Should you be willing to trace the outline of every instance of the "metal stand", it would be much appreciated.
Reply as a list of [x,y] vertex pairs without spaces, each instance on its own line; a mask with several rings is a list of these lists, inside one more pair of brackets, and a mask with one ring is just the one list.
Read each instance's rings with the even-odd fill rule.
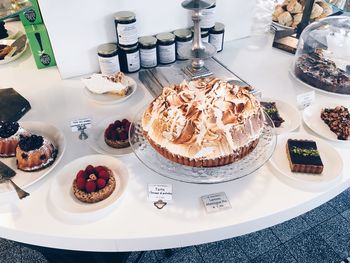
[[214,0],[187,0],[182,3],[182,7],[192,11],[192,19],[194,26],[194,34],[192,44],[192,49],[187,49],[185,45],[184,47],[179,49],[178,52],[182,57],[193,60],[190,65],[184,69],[184,72],[192,78],[198,78],[203,76],[207,76],[212,74],[208,69],[204,67],[204,60],[213,56],[216,52],[215,47],[208,43],[203,43],[201,38],[200,23],[202,17],[201,10],[202,10],[211,6],[214,4]]
[[88,136],[85,131],[86,127],[85,125],[79,125],[78,127],[78,131],[80,131],[79,138],[81,140],[85,140],[89,137]]

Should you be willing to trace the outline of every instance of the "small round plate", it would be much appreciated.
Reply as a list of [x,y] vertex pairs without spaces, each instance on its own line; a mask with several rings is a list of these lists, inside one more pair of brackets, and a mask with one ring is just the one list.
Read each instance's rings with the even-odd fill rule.
[[[50,201],[58,212],[66,218],[84,221],[95,220],[99,218],[112,210],[124,194],[127,187],[129,177],[127,169],[122,162],[112,157],[104,155],[88,155],[75,160],[68,164],[55,176],[50,188]],[[108,167],[114,174],[116,181],[116,188],[112,194],[106,199],[96,203],[85,203],[78,200],[74,195],[72,189],[72,183],[78,171],[85,168],[85,167],[90,164],[94,166],[101,165]]]
[[[0,65],[5,64],[6,64],[15,60],[21,56],[23,54],[27,47],[27,43],[22,50],[16,54],[11,56],[5,56],[5,58],[1,60],[0,61]],[[5,40],[0,40],[0,44],[5,45],[10,45],[16,40],[14,39],[3,39]]]
[[124,118],[128,119],[131,123],[131,119],[130,116],[126,117],[122,117],[114,116],[105,119],[100,122],[94,127],[91,130],[91,134],[88,139],[87,141],[90,147],[99,153],[104,154],[115,156],[120,156],[132,153],[132,149],[130,146],[125,148],[114,148],[109,146],[105,143],[104,136],[104,132],[110,124],[117,120],[121,120]]
[[297,77],[294,72],[294,63],[292,63],[289,70],[290,75],[298,82],[303,85],[314,90],[322,93],[327,94],[333,95],[341,97],[350,97],[350,94],[344,94],[332,92],[320,89],[321,88],[318,88],[306,83]]
[[341,105],[350,109],[350,105],[349,103],[337,104],[330,103],[330,104],[323,105],[319,104],[315,104],[308,107],[303,111],[303,119],[306,125],[313,131],[324,138],[335,142],[344,143],[350,143],[350,138],[347,139],[349,140],[341,140],[337,139],[337,135],[331,131],[327,124],[321,119],[321,111],[325,108],[334,108],[337,106],[341,106]]
[[[270,160],[271,163],[278,173],[276,173],[277,177],[286,183],[294,187],[309,191],[320,191],[326,189],[336,182],[341,178],[341,174],[343,167],[343,163],[342,158],[338,152],[329,144],[321,139],[305,133],[290,133],[288,134],[278,136],[276,149]],[[315,141],[324,166],[323,172],[321,174],[295,173],[291,171],[286,151],[286,144],[288,139],[311,140]]]
[[86,87],[84,87],[83,91],[84,95],[88,97],[90,99],[99,104],[109,105],[113,104],[117,104],[123,102],[131,97],[135,92],[137,88],[137,84],[133,78],[126,76],[127,79],[130,84],[130,87],[127,94],[124,96],[115,95],[111,94],[97,94],[92,92]]
[[[42,170],[31,172],[25,172],[17,169],[16,161],[16,157],[6,158],[1,158],[1,161],[16,171],[16,175],[12,179],[18,186],[22,188],[26,188],[35,183],[47,175],[60,161],[65,151],[66,144],[65,139],[63,132],[54,126],[50,124],[42,122],[25,121],[23,122],[19,122],[21,126],[26,130],[34,134],[40,135],[45,137],[51,141],[58,150],[58,154],[55,161],[48,167]],[[11,187],[9,183],[0,184],[0,194],[6,193],[14,191],[13,187]]]
[[278,100],[269,98],[263,98],[259,101],[268,102],[275,102],[276,104],[277,109],[280,115],[284,120],[280,127],[275,127],[275,131],[277,135],[282,134],[290,132],[295,130],[300,126],[301,122],[301,117],[299,111],[293,106],[283,101]]

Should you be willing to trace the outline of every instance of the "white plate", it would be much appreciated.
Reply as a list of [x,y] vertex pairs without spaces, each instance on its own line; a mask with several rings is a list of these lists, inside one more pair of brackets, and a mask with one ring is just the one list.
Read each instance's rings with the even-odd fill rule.
[[296,81],[305,86],[314,90],[325,94],[329,94],[342,97],[350,97],[350,94],[344,94],[332,92],[324,90],[318,88],[308,84],[303,81],[296,76],[294,72],[294,63],[292,63],[290,67],[289,71],[291,75]]
[[[81,221],[85,221],[94,220],[112,210],[124,194],[127,187],[129,177],[127,169],[122,162],[112,157],[104,155],[88,155],[75,160],[65,166],[57,175],[52,182],[50,189],[50,201],[54,206],[55,210],[68,219],[73,219]],[[72,183],[78,171],[83,169],[90,164],[94,166],[101,165],[108,167],[114,174],[116,181],[116,187],[113,193],[106,199],[96,203],[85,203],[77,200],[72,191]]]
[[350,143],[350,139],[346,140],[339,140],[337,139],[337,135],[331,131],[327,124],[320,118],[322,109],[327,108],[334,108],[341,105],[346,107],[350,110],[350,104],[346,103],[340,104],[342,103],[336,104],[331,103],[329,104],[315,104],[308,107],[303,111],[303,119],[306,125],[313,131],[319,135],[329,140],[342,143]]
[[[53,164],[46,168],[42,170],[31,172],[25,172],[17,169],[16,161],[16,157],[6,158],[1,158],[0,160],[7,165],[16,171],[16,175],[12,179],[16,184],[22,188],[26,188],[35,183],[41,179],[45,176],[58,164],[62,157],[64,153],[66,145],[65,138],[63,134],[59,129],[54,126],[47,123],[39,122],[33,122],[30,121],[26,122],[20,122],[21,126],[28,131],[34,134],[41,135],[45,137],[51,141],[58,150],[58,154]],[[0,194],[9,192],[14,191],[11,185],[6,183],[2,183],[4,184],[0,184]]]
[[115,104],[120,103],[126,100],[132,96],[135,92],[137,88],[137,84],[136,84],[135,80],[130,77],[126,76],[130,84],[130,88],[126,96],[121,96],[110,94],[98,94],[91,92],[88,88],[84,87],[83,92],[87,97],[97,103],[102,104],[108,105],[109,104]]
[[268,98],[263,98],[259,101],[268,102],[275,102],[277,108],[280,115],[284,120],[280,127],[276,127],[275,130],[276,134],[282,134],[287,133],[293,131],[299,127],[301,123],[301,117],[299,111],[293,106],[285,102],[279,100]]
[[125,118],[129,120],[131,122],[132,118],[129,116],[125,117],[121,117],[116,115],[112,116],[114,117],[110,117],[103,120],[94,127],[91,130],[91,132],[87,141],[90,147],[99,153],[104,154],[115,156],[119,156],[129,154],[133,152],[131,147],[122,148],[118,149],[117,148],[113,148],[107,145],[104,140],[104,132],[110,124],[114,122],[116,120],[121,120]]
[[[329,144],[321,139],[304,133],[292,133],[278,136],[278,139],[276,149],[270,161],[273,166],[277,171],[277,176],[284,182],[294,187],[309,191],[319,191],[324,190],[331,186],[341,178],[341,174],[343,167],[343,163],[342,158],[338,152]],[[320,175],[316,175],[304,173],[295,173],[291,172],[286,151],[286,144],[288,139],[301,139],[312,140],[316,142],[324,167],[323,171]]]
[[[20,52],[13,56],[8,57],[7,55],[3,60],[0,60],[0,65],[5,64],[6,64],[17,59],[18,58],[23,54],[27,47],[27,43],[25,46]],[[10,45],[16,40],[14,39],[6,39],[4,40],[0,40],[0,44],[5,45]]]

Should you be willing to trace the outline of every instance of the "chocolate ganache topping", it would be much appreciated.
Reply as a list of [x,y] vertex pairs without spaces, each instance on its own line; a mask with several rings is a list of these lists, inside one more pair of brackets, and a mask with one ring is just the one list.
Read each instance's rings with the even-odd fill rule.
[[3,138],[8,138],[13,135],[17,132],[19,128],[19,124],[16,122],[9,122],[1,121],[0,124],[0,137]]

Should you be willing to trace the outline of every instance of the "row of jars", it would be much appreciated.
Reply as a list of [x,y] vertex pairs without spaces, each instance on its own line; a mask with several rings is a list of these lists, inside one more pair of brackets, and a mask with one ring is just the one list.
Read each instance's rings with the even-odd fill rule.
[[[103,44],[98,47],[98,54],[101,72],[105,75],[111,75],[119,71],[130,73],[136,72],[141,68],[151,68],[155,67],[159,64],[164,65],[173,63],[177,60],[182,60],[187,59],[178,52],[182,46],[187,45],[190,50],[193,34],[193,29],[178,29],[171,33],[170,32],[157,34],[156,36],[150,36],[138,37],[136,25],[136,18],[134,13],[129,11],[122,11],[115,14],[115,20],[117,40],[117,44],[113,43]],[[213,27],[209,29],[201,29],[202,42],[208,42],[215,46],[218,53],[223,49],[224,33],[224,25],[221,23],[215,23]]]

